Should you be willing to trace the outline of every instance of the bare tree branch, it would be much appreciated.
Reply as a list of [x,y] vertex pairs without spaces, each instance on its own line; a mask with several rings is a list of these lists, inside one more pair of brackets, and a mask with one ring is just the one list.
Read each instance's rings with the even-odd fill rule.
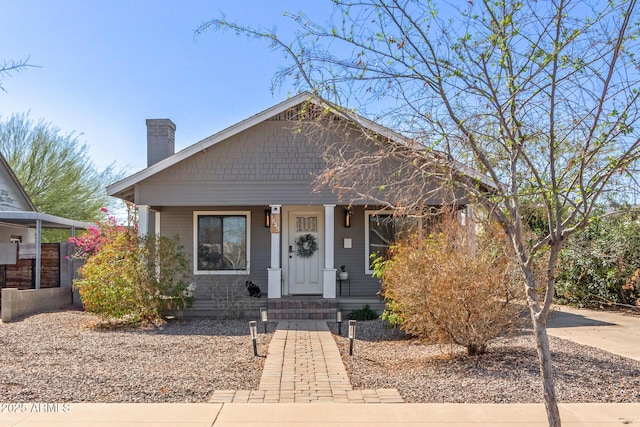
[[14,60],[9,61],[5,60],[0,67],[0,90],[6,92],[2,84],[2,82],[6,77],[10,77],[15,73],[22,71],[27,68],[34,66],[29,64],[29,58],[28,56],[25,60],[12,61]]
[[[289,15],[300,27],[292,42],[281,41],[274,32],[262,32],[221,19],[205,25],[231,29],[241,34],[268,40],[274,49],[284,52],[292,62],[275,77],[276,84],[286,81],[325,100],[329,108],[305,119],[297,131],[306,132],[322,149],[328,167],[317,178],[318,188],[331,187],[347,202],[393,207],[399,212],[414,212],[433,204],[476,203],[499,222],[510,241],[520,265],[537,342],[549,425],[560,425],[545,323],[554,294],[557,257],[566,239],[585,226],[602,197],[623,186],[638,186],[630,171],[637,170],[640,157],[640,64],[635,53],[640,51],[640,19],[635,0],[600,2],[588,0],[560,0],[553,2],[490,1],[483,0],[453,5],[415,0],[334,0],[335,8],[329,22],[319,26],[302,13]],[[525,218],[532,211],[540,212],[546,226],[541,235],[531,234]],[[395,130],[393,136],[363,125],[364,116]],[[540,284],[532,270],[540,258],[546,262],[546,279]],[[342,109],[338,105],[353,105],[357,110]]]

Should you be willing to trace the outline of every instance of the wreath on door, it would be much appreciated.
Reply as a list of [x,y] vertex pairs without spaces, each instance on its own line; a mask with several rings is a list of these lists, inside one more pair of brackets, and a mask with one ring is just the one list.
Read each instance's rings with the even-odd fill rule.
[[301,235],[296,241],[297,255],[306,258],[310,258],[315,252],[318,248],[317,239],[311,234],[307,234],[305,235]]

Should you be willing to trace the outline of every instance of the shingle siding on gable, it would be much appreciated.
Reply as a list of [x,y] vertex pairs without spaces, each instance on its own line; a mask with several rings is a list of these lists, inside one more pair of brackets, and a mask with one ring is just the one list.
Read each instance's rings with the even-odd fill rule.
[[215,145],[138,184],[136,202],[140,204],[159,205],[195,205],[200,204],[228,206],[236,204],[251,204],[288,203],[295,204],[322,203],[338,203],[336,198],[330,191],[312,195],[312,182],[314,174],[325,166],[316,150],[316,146],[299,134],[294,136],[289,122],[279,121],[266,121]]
[[164,177],[176,179],[192,179],[232,181],[288,181],[311,180],[311,174],[324,166],[315,152],[315,147],[302,137],[295,138],[287,126],[287,122],[277,122],[267,121],[218,144],[208,149],[206,153],[184,161],[173,168]]

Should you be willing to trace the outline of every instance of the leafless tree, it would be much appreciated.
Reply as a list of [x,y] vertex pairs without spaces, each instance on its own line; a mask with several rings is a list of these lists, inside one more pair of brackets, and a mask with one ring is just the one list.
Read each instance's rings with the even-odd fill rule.
[[[319,183],[330,185],[350,200],[386,200],[391,193],[394,206],[407,209],[419,206],[443,188],[481,206],[501,224],[516,253],[522,273],[538,351],[549,425],[560,426],[546,325],[554,293],[554,278],[558,254],[569,235],[586,226],[599,199],[619,183],[630,183],[640,153],[639,103],[640,71],[637,57],[640,19],[635,0],[610,2],[579,0],[524,1],[510,0],[481,0],[456,4],[419,0],[334,0],[335,8],[328,22],[319,25],[302,13],[289,15],[300,26],[296,37],[290,42],[280,39],[277,34],[218,19],[202,25],[199,33],[212,26],[271,41],[272,48],[286,53],[291,63],[277,74],[275,84],[291,78],[297,87],[326,99],[325,124],[334,113],[360,119],[337,105],[356,105],[361,116],[368,116],[406,136],[398,140],[382,132],[369,132],[365,149],[349,144],[348,127],[326,139],[328,168],[319,176]],[[544,236],[533,237],[527,233],[523,213],[532,207],[543,211],[548,227]],[[541,255],[546,263],[546,280],[536,281],[534,263]],[[392,173],[382,175],[382,162],[396,166]]]

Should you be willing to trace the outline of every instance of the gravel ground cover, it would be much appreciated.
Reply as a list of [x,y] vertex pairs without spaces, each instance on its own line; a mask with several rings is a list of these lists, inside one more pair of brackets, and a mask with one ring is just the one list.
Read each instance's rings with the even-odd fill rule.
[[[79,311],[63,311],[35,315],[7,324],[0,324],[0,401],[9,402],[206,402],[215,389],[249,390],[258,388],[264,358],[254,358],[246,320],[175,320],[139,329],[95,329],[96,317]],[[334,335],[355,389],[397,388],[407,402],[525,403],[542,401],[541,386],[535,352],[534,338],[530,331],[492,344],[487,354],[477,357],[466,357],[463,349],[453,349],[455,356],[444,356],[438,346],[428,346],[385,327],[381,321],[358,322],[354,357],[348,356],[348,339]],[[597,349],[550,337],[556,375],[556,387],[560,402],[640,402],[640,362],[616,356]],[[259,354],[265,354],[272,335],[259,333]],[[335,323],[328,323],[333,332],[338,332]],[[270,322],[269,331],[275,330],[275,322]]]
[[[540,403],[543,398],[534,337],[531,331],[525,330],[513,338],[502,339],[490,345],[487,354],[475,357],[466,356],[464,348],[451,348],[453,356],[444,356],[439,346],[422,345],[417,339],[408,339],[398,332],[385,327],[381,321],[357,322],[356,339],[353,358],[349,356],[349,340],[334,334],[339,347],[353,387],[357,389],[396,388],[407,402],[504,403]],[[560,402],[640,402],[640,362],[625,358],[591,347],[579,345],[566,340],[550,337],[557,396]],[[332,331],[337,334],[336,324],[329,324]],[[343,336],[346,329],[343,324]]]
[[[219,321],[210,319],[196,320],[174,320],[137,329],[95,329],[96,317],[80,311],[61,311],[30,316],[18,321],[0,325],[0,401],[7,402],[206,402],[215,389],[257,389],[265,359],[254,357],[247,320]],[[264,354],[272,334],[265,335],[260,333],[258,343],[260,353]]]

